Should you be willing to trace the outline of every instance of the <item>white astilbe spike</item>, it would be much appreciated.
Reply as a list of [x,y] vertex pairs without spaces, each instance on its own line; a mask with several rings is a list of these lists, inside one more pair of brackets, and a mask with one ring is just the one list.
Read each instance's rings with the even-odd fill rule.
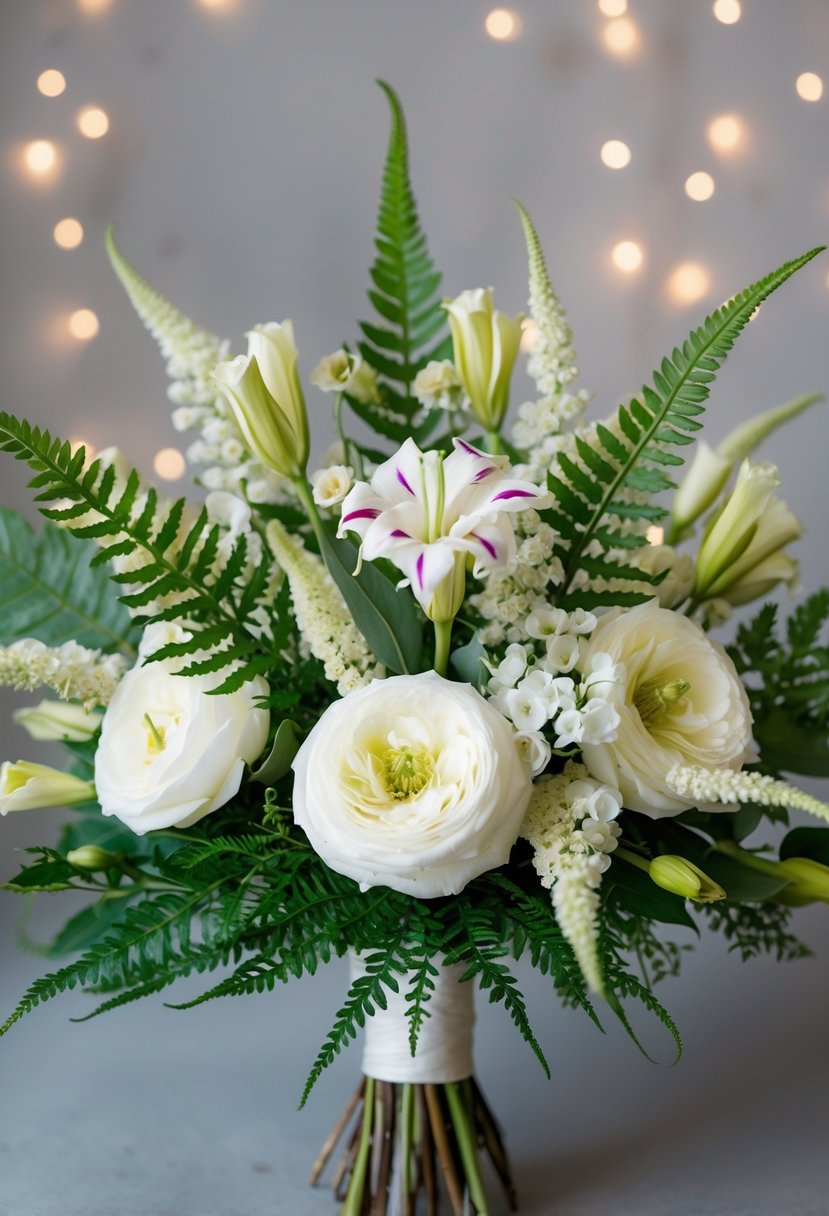
[[622,803],[619,793],[588,778],[585,766],[568,761],[563,773],[542,777],[536,782],[521,831],[534,850],[533,863],[543,886],[552,890],[552,899],[560,929],[572,948],[589,989],[600,994],[604,988],[598,943],[599,888],[602,875],[610,863],[609,853],[615,848],[618,829],[611,822]]
[[679,795],[700,803],[754,803],[758,805],[786,807],[804,811],[829,822],[829,805],[797,788],[768,775],[755,772],[736,772],[729,770],[708,770],[702,767],[677,765],[668,773],[667,784]]
[[87,710],[108,704],[127,666],[126,660],[120,655],[103,655],[100,650],[86,648],[75,642],[69,642],[57,647],[49,647],[37,639],[24,638],[6,647],[0,647],[0,685],[29,692],[42,686],[51,689],[63,700],[76,700],[82,702]]
[[323,663],[326,677],[336,684],[341,697],[385,674],[355,624],[344,599],[320,558],[306,550],[300,538],[292,535],[275,519],[267,524],[266,537],[271,550],[288,578],[297,626],[311,653]]

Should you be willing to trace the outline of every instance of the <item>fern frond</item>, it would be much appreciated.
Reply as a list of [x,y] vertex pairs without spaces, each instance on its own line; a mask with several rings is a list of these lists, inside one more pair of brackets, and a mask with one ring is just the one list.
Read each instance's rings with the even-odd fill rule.
[[[692,443],[717,370],[760,303],[821,251],[819,247],[780,267],[715,310],[653,374],[653,386],[644,386],[641,395],[620,406],[613,426],[597,426],[591,457],[586,457],[582,439],[550,475],[549,487],[559,498],[554,518],[561,537],[557,551],[565,571],[557,601],[561,607],[593,606],[592,592],[574,588],[574,580],[583,566],[583,556],[595,540],[606,554],[608,534],[625,521],[659,519],[666,511],[645,501],[649,496],[674,486],[662,469],[680,459],[668,450]],[[643,581],[638,571],[630,581]],[[606,579],[617,577],[613,572],[606,572]]]
[[379,323],[360,322],[363,339],[358,345],[363,357],[384,381],[384,400],[381,406],[365,405],[351,399],[352,408],[375,430],[400,442],[411,433],[411,420],[420,407],[412,394],[412,384],[418,371],[439,352],[446,317],[437,298],[441,277],[434,267],[420,223],[409,175],[409,157],[405,121],[400,101],[389,85],[379,80],[390,104],[392,125],[384,169],[375,243],[376,257],[369,273],[374,287],[367,293],[379,317]]

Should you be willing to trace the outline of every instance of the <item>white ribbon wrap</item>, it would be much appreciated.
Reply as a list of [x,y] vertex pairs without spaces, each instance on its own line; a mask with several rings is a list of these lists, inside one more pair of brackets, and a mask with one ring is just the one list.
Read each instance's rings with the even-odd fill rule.
[[[472,1054],[474,1018],[474,983],[458,982],[465,969],[463,963],[448,967],[436,962],[439,973],[434,979],[435,988],[426,1006],[426,1014],[419,1033],[416,1055],[412,1058],[409,1041],[409,1022],[405,1015],[408,975],[399,975],[399,993],[384,989],[388,1004],[385,1010],[376,1007],[374,1015],[367,1018],[362,1065],[363,1074],[378,1080],[401,1083],[438,1084],[461,1081],[474,1073]],[[353,951],[349,951],[352,981],[367,973],[362,959]]]

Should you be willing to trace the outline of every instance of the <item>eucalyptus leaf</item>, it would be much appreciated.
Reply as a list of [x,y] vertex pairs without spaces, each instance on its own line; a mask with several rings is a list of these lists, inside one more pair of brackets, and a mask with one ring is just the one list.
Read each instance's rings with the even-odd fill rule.
[[471,641],[453,651],[450,657],[450,665],[461,679],[470,684],[479,691],[489,674],[484,665],[484,661],[487,656],[487,651],[478,638],[474,636]]
[[780,860],[796,857],[808,858],[825,865],[829,866],[829,828],[811,827],[797,827],[788,833],[781,842],[780,849]]
[[822,777],[829,776],[829,737],[825,729],[818,729],[812,726],[805,730],[803,724],[788,716],[784,710],[775,710],[763,719],[755,723],[755,735],[766,764],[773,768],[804,775]]
[[273,785],[288,772],[300,745],[298,734],[299,728],[291,719],[285,719],[279,725],[269,754],[260,766],[250,774],[251,779],[266,785]]
[[353,616],[355,623],[376,657],[387,669],[398,674],[418,672],[421,668],[422,638],[421,627],[411,594],[396,589],[388,579],[369,563],[364,563],[357,575],[358,549],[351,541],[339,539],[326,530],[320,534],[321,553],[329,571],[340,590]]

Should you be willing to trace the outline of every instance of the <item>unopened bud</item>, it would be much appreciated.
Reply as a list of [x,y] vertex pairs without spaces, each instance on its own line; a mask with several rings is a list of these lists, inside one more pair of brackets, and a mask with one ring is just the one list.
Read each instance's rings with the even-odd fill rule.
[[117,864],[118,856],[96,845],[85,845],[69,851],[66,855],[66,861],[74,868],[89,871],[99,871],[108,869]]
[[780,902],[796,905],[818,902],[829,903],[829,867],[810,858],[793,857],[780,862],[776,867],[779,876],[789,878],[791,885],[781,891],[777,897]]
[[651,880],[657,885],[684,898],[700,903],[709,903],[724,899],[726,895],[725,890],[693,863],[677,855],[660,855],[651,861],[648,871]]

